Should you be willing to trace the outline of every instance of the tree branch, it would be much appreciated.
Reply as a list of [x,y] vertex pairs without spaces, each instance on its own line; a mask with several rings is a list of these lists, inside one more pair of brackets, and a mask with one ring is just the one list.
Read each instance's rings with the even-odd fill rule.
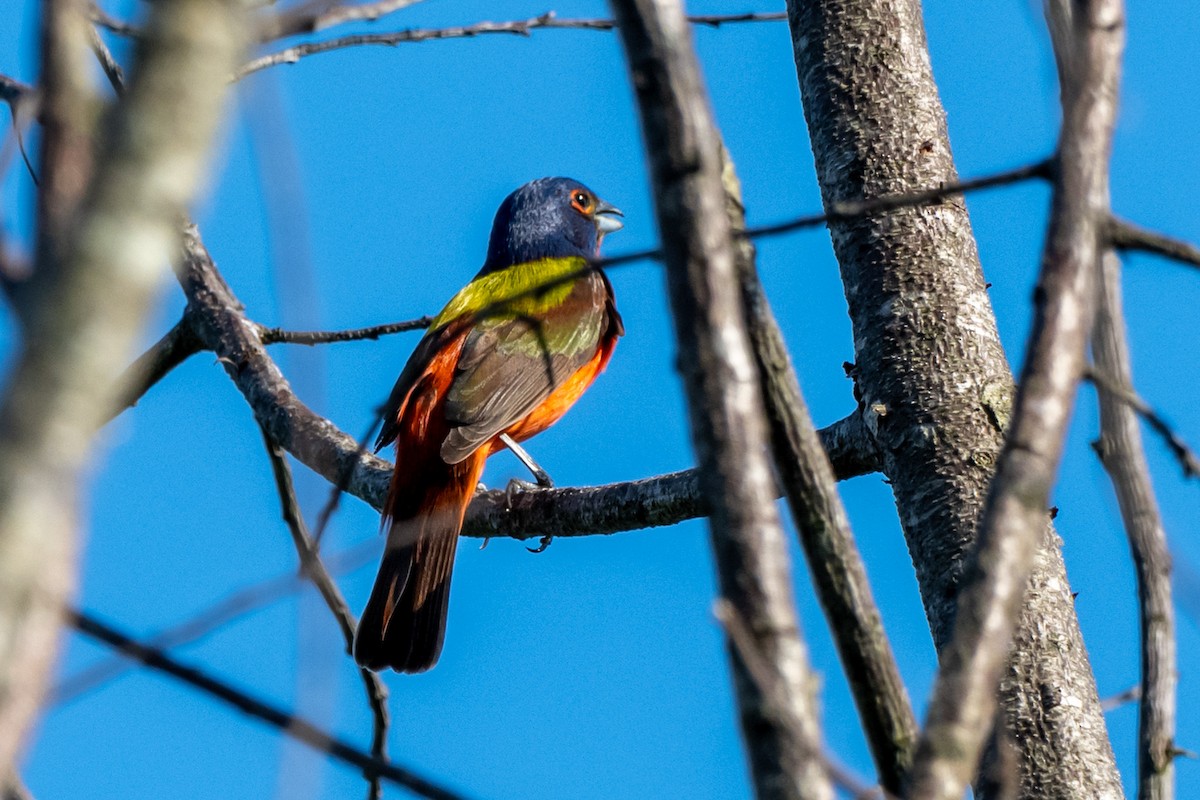
[[[242,66],[236,73],[235,80],[239,80],[257,71],[282,64],[293,64],[305,57],[335,50],[366,45],[394,46],[405,43],[461,38],[471,38],[482,35],[499,34],[526,36],[539,29],[612,30],[616,24],[612,19],[558,19],[552,11],[529,19],[500,22],[484,21],[472,25],[434,29],[411,29],[390,33],[352,35],[323,41],[309,42],[256,58]],[[777,13],[692,16],[687,19],[693,24],[717,27],[724,24],[783,20],[786,16]]]
[[[164,651],[200,640],[208,634],[266,606],[298,592],[310,583],[292,569],[285,573],[273,576],[247,586],[145,640],[147,645]],[[130,660],[118,654],[82,669],[62,679],[51,692],[50,703],[65,704],[119,676],[132,666]],[[367,540],[325,559],[331,574],[339,575],[378,560],[380,544],[373,540]]]
[[[756,271],[754,247],[748,238],[738,237],[735,252],[743,306],[757,367],[775,463],[812,577],[844,669],[883,788],[892,796],[899,796],[918,736],[918,726],[844,509],[836,489],[836,480],[810,416],[784,340]],[[740,186],[732,162],[722,147],[725,193],[734,234],[745,228]]]
[[[795,611],[787,549],[776,508],[773,476],[765,455],[766,429],[754,362],[738,297],[732,234],[724,203],[718,140],[681,5],[671,0],[613,0],[637,99],[648,153],[672,311],[699,465],[699,482],[712,505],[709,525],[721,596],[749,633],[743,648],[727,634],[736,694],[753,783],[759,798],[832,798],[832,787],[824,761],[815,698],[816,681],[811,672]],[[763,667],[756,679],[742,653],[752,651]]]
[[156,343],[152,346],[128,367],[117,382],[121,389],[121,395],[109,419],[114,418],[127,409],[134,407],[145,394],[173,369],[204,348],[192,328],[186,315]]
[[417,319],[362,328],[337,331],[319,332],[289,331],[278,328],[259,326],[258,335],[263,344],[285,343],[312,346],[320,344],[367,340],[377,340],[382,336],[428,328],[433,318],[429,316],[424,316]]
[[362,770],[366,774],[379,777],[431,800],[462,800],[462,796],[438,785],[408,769],[389,762],[384,762],[344,741],[334,737],[312,724],[182,662],[155,648],[150,647],[83,611],[73,610],[67,613],[68,623],[81,633],[127,655],[148,667],[163,673],[274,727],[286,735],[334,758]]
[[[1101,436],[1096,448],[1113,484],[1129,541],[1137,576],[1141,634],[1141,674],[1138,737],[1139,800],[1171,800],[1174,796],[1173,754],[1176,712],[1176,647],[1170,574],[1171,560],[1165,530],[1154,493],[1135,411],[1118,395],[1098,386]],[[1098,306],[1091,348],[1098,369],[1126,388],[1132,385],[1132,367],[1124,321],[1120,287],[1120,260],[1110,252],[1103,257],[1097,295]]]
[[[284,450],[271,440],[265,429],[263,435],[281,503],[283,518],[291,534],[301,564],[301,572],[318,590],[342,632],[346,655],[352,654],[356,621],[336,583],[320,559],[315,542],[309,534],[296,496],[290,467],[287,462]],[[371,754],[374,759],[387,763],[386,738],[389,721],[387,705],[388,692],[380,677],[372,671],[359,668],[373,720]],[[381,800],[382,790],[379,775],[367,772],[369,800]]]
[[[389,463],[362,451],[355,440],[306,407],[294,393],[258,338],[258,327],[243,316],[239,302],[219,274],[193,227],[185,235],[181,281],[195,317],[196,333],[206,348],[212,350],[273,440],[318,474],[379,510],[393,469]],[[529,491],[512,498],[511,509],[503,491],[489,492],[474,498],[462,530],[466,536],[527,538],[552,533],[558,536],[589,535],[671,524],[707,513],[693,472],[687,472],[607,486]],[[821,432],[840,478],[863,473],[871,461],[870,450],[860,449],[867,440],[858,417],[851,417]]]
[[911,776],[909,797],[959,800],[975,772],[983,744],[993,726],[997,690],[1028,581],[1048,520],[1046,511],[1091,333],[1100,241],[1108,216],[1108,164],[1116,113],[1119,66],[1124,37],[1124,16],[1120,0],[1098,0],[1076,7],[1078,17],[1065,25],[1071,32],[1071,41],[1056,44],[1071,48],[1070,69],[1063,74],[1064,121],[1060,137],[1059,166],[1042,269],[1035,299],[1035,316],[1007,438],[984,511],[978,541],[960,591],[952,641],[941,652],[941,664]]
[[1098,389],[1119,399],[1128,406],[1139,416],[1162,438],[1178,462],[1185,477],[1191,478],[1200,477],[1200,458],[1158,412],[1142,398],[1127,384],[1095,368],[1085,371],[1085,377]]
[[422,0],[377,0],[373,2],[354,4],[333,4],[326,2],[309,2],[268,15],[260,23],[260,40],[264,41],[302,34],[313,33],[348,22],[373,21],[416,4]]
[[1138,226],[1131,222],[1114,216],[1109,219],[1106,230],[1109,244],[1116,249],[1124,251],[1139,251],[1153,254],[1194,267],[1200,267],[1200,249],[1188,242],[1170,237]]
[[[903,207],[830,223],[831,240],[839,263],[853,329],[855,391],[862,400],[864,422],[878,445],[916,572],[935,645],[941,650],[952,637],[957,594],[1010,417],[1014,381],[1000,341],[965,203],[949,202],[933,207]],[[788,0],[789,16],[797,73],[819,183],[825,208],[957,182],[945,115],[931,67],[919,2],[912,0]],[[1024,798],[1117,796],[1121,789],[1058,544],[1047,527],[1000,693]],[[1004,746],[990,752],[988,765],[1004,761]],[[1073,703],[1046,704],[1047,697],[1071,697]],[[1006,774],[1003,764],[988,773]]]
[[[96,112],[87,77],[86,9],[74,0],[57,0],[48,7],[45,57],[55,65],[44,72],[46,97],[42,117],[49,134],[44,138],[39,211],[37,268],[24,289],[26,336],[0,408],[0,776],[8,772],[19,740],[40,701],[65,602],[73,580],[74,518],[78,475],[89,454],[89,444],[115,399],[113,377],[128,357],[165,264],[172,255],[178,220],[199,182],[209,142],[219,117],[229,70],[241,60],[242,5],[234,0],[181,0],[153,6],[131,89],[114,111],[98,145],[93,169],[90,127],[79,120]],[[61,70],[84,71],[67,79]],[[55,108],[59,102],[87,107]]]

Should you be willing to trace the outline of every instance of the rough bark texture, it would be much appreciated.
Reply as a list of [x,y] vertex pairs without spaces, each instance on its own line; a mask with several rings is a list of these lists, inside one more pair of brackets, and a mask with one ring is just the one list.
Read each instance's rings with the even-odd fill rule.
[[[745,317],[757,365],[774,461],[812,577],[850,687],[883,789],[898,797],[916,745],[918,726],[840,496],[832,468],[810,416],[784,340],[758,276],[754,244],[741,236],[734,246]],[[745,232],[745,217],[740,186],[731,161],[724,157],[724,180],[734,232]]]
[[[60,108],[56,114],[46,159],[64,159],[48,169],[50,194],[40,201],[38,266],[23,296],[24,345],[0,406],[0,778],[7,774],[44,689],[65,600],[73,580],[74,516],[78,475],[89,453],[88,445],[116,396],[113,377],[126,362],[151,298],[177,243],[178,219],[198,184],[210,138],[218,121],[229,72],[240,58],[241,8],[234,0],[175,0],[154,5],[129,96],[111,113],[92,169],[76,122],[91,110]],[[47,26],[76,32],[65,36],[47,35],[46,47],[87,49],[82,3],[50,3],[48,14],[68,16],[66,22],[52,18]],[[79,87],[61,74],[78,56],[54,52],[45,59],[76,103],[81,102]]]
[[1052,27],[1070,34],[1055,41],[1061,64],[1070,66],[1062,75],[1063,118],[1051,211],[1034,306],[1034,314],[1009,430],[980,524],[978,541],[960,589],[953,638],[939,651],[941,665],[910,779],[910,794],[932,800],[958,800],[972,777],[995,712],[995,694],[1041,534],[1047,523],[1047,508],[1085,360],[1085,352],[1092,327],[1101,236],[1109,214],[1108,166],[1117,105],[1117,85],[1123,41],[1123,9],[1120,0],[1094,0],[1072,6],[1080,12],[1065,25],[1057,25],[1056,4],[1049,4]]
[[[1166,534],[1155,497],[1136,412],[1124,399],[1098,386],[1102,436],[1095,446],[1112,480],[1129,540],[1137,575],[1141,632],[1141,673],[1139,715],[1138,782],[1140,800],[1171,800],[1174,796],[1174,746],[1177,680],[1175,631],[1171,581],[1171,559]],[[1133,386],[1132,367],[1123,313],[1119,259],[1110,252],[1104,261],[1092,347],[1096,368],[1109,379],[1125,387]]]
[[755,791],[759,798],[831,800],[832,791],[823,756],[815,702],[815,683],[799,633],[786,542],[774,501],[774,480],[766,452],[767,436],[757,374],[739,298],[732,233],[726,212],[718,141],[683,12],[677,0],[613,0],[638,102],[651,170],[658,226],[662,236],[668,288],[701,485],[711,505],[710,528],[738,705]]
[[[893,490],[936,645],[941,648],[951,636],[958,585],[983,507],[1011,409],[1014,384],[998,336],[965,206],[956,199],[934,206],[896,210],[830,225],[854,328],[857,384]],[[918,2],[910,0],[790,0],[789,11],[798,76],[824,204],[896,194],[956,180],[942,108],[932,76]],[[1121,793],[1088,659],[1080,635],[1057,539],[1047,528],[1030,581],[1001,691],[1001,703],[1020,756],[1022,795],[1031,798],[1090,797]]]

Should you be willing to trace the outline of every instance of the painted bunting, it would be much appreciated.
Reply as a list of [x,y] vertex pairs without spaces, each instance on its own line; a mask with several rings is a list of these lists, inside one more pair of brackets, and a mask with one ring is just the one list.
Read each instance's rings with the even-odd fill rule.
[[518,443],[548,428],[571,407],[605,367],[624,329],[607,276],[591,266],[604,236],[622,227],[621,212],[578,182],[567,178],[543,178],[524,185],[505,198],[496,214],[484,264],[476,276],[438,314],[403,369],[390,396],[376,450],[395,440],[396,463],[384,507],[382,525],[388,536],[378,575],[355,636],[354,657],[363,667],[413,673],[427,670],[437,662],[444,642],[451,574],[462,520],[489,455],[505,447],[502,434]]

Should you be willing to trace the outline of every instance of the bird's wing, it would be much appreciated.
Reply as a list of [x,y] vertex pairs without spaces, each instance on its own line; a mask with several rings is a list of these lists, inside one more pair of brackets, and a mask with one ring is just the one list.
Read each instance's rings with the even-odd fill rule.
[[417,345],[397,380],[382,411],[383,426],[375,444],[376,452],[395,440],[400,431],[400,420],[404,409],[413,391],[435,358],[448,346],[453,347],[455,338],[463,335],[467,323],[463,320],[450,323],[429,331]]
[[557,388],[595,356],[602,335],[612,326],[611,292],[602,274],[590,273],[576,280],[564,299],[537,311],[515,317],[510,314],[477,319],[471,332],[466,336],[446,402],[446,418],[452,429],[440,448],[443,461],[456,463],[533,411]]

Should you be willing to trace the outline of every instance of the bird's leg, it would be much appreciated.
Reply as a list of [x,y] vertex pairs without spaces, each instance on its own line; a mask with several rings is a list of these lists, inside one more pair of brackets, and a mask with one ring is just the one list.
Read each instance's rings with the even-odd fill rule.
[[[481,481],[477,482],[476,491],[477,494],[488,491],[486,485]],[[485,550],[490,541],[490,537],[485,537],[479,547],[479,550]]]
[[[536,484],[514,478],[510,480],[506,488],[506,498],[509,508],[511,509],[514,496],[521,491],[526,491],[538,488],[553,488],[554,482],[550,477],[515,440],[503,432],[499,438],[514,455],[532,474],[536,480]],[[552,535],[545,535],[541,539],[537,548],[525,548],[532,553],[543,553],[553,540]]]
[[553,488],[554,482],[550,477],[533,459],[526,450],[506,433],[502,433],[499,437],[504,444],[531,473],[535,479],[537,486],[541,488]]

